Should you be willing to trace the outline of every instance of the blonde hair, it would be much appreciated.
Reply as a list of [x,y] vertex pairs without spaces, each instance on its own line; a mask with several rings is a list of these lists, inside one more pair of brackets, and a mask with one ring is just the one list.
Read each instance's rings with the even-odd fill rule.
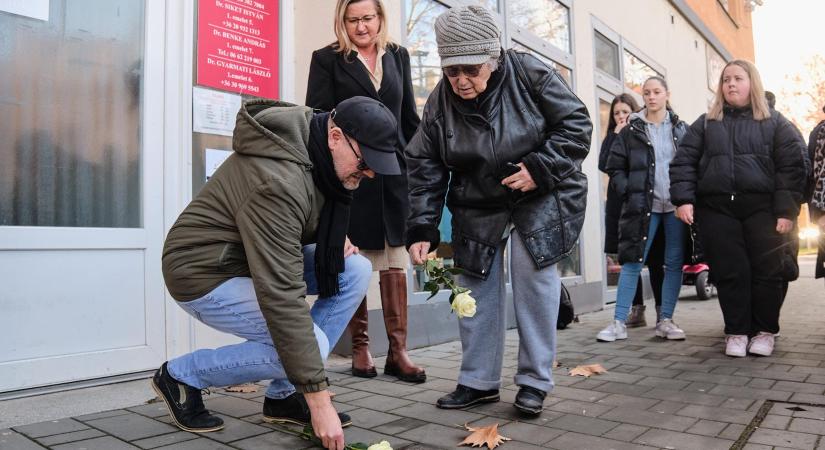
[[393,44],[389,36],[387,29],[387,22],[383,0],[337,0],[335,15],[334,31],[338,42],[333,44],[333,48],[338,52],[343,54],[346,59],[355,48],[348,35],[346,27],[345,19],[347,7],[351,4],[358,3],[362,1],[372,1],[375,5],[379,27],[376,43],[379,50],[385,50],[389,44]]
[[754,119],[758,121],[770,118],[770,111],[767,102],[763,85],[758,71],[754,64],[745,60],[733,60],[726,64],[720,75],[713,103],[706,117],[709,120],[721,121],[724,116],[724,109],[725,101],[723,91],[723,86],[724,72],[729,66],[736,65],[743,69],[749,77],[750,85],[750,90],[749,97]]

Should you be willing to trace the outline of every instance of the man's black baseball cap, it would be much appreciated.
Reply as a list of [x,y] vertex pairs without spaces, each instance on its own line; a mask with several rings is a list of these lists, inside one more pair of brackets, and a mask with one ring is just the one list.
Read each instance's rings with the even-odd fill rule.
[[332,114],[332,120],[347,135],[355,139],[359,145],[363,159],[372,171],[382,175],[400,175],[401,171],[396,155],[398,138],[397,124],[393,115],[387,107],[375,99],[362,96],[355,96],[341,102],[337,105]]

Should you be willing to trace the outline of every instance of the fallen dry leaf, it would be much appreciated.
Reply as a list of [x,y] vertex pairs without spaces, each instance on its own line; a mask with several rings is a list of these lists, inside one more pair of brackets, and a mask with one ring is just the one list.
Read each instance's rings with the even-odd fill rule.
[[226,392],[242,393],[254,393],[258,391],[259,387],[258,385],[250,383],[245,384],[228,386],[225,389]]
[[498,423],[495,424],[484,427],[479,427],[477,428],[464,425],[467,430],[472,432],[472,434],[466,438],[458,446],[469,445],[473,447],[481,447],[485,445],[490,449],[494,449],[504,442],[512,439],[500,435],[498,432]]
[[569,376],[580,376],[589,377],[598,374],[605,373],[608,371],[600,364],[592,364],[590,365],[581,365],[574,368],[569,371]]

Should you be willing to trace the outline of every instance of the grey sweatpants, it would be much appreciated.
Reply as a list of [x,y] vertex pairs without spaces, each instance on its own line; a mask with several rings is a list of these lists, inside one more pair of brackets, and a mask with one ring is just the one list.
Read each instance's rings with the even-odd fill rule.
[[[510,267],[514,304],[519,340],[518,367],[514,382],[518,385],[530,386],[549,393],[553,389],[552,364],[555,354],[555,341],[560,292],[560,280],[556,265],[538,269],[518,233],[513,229]],[[471,290],[477,304],[477,311],[474,317],[460,319],[459,324],[463,353],[458,383],[475,389],[488,390],[500,388],[506,328],[506,296],[503,260],[507,240],[502,240],[498,248],[487,281],[465,275],[459,276],[459,284]]]

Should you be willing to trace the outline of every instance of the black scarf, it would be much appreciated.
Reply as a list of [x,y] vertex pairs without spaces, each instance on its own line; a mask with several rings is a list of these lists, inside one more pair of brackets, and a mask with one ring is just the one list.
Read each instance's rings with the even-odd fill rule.
[[321,211],[317,234],[315,257],[315,273],[321,299],[339,294],[338,274],[344,271],[344,248],[352,198],[352,193],[344,187],[335,172],[332,156],[327,143],[327,126],[329,113],[321,113],[313,116],[310,125],[308,152],[313,165],[312,174],[314,183],[325,197],[325,201]]

